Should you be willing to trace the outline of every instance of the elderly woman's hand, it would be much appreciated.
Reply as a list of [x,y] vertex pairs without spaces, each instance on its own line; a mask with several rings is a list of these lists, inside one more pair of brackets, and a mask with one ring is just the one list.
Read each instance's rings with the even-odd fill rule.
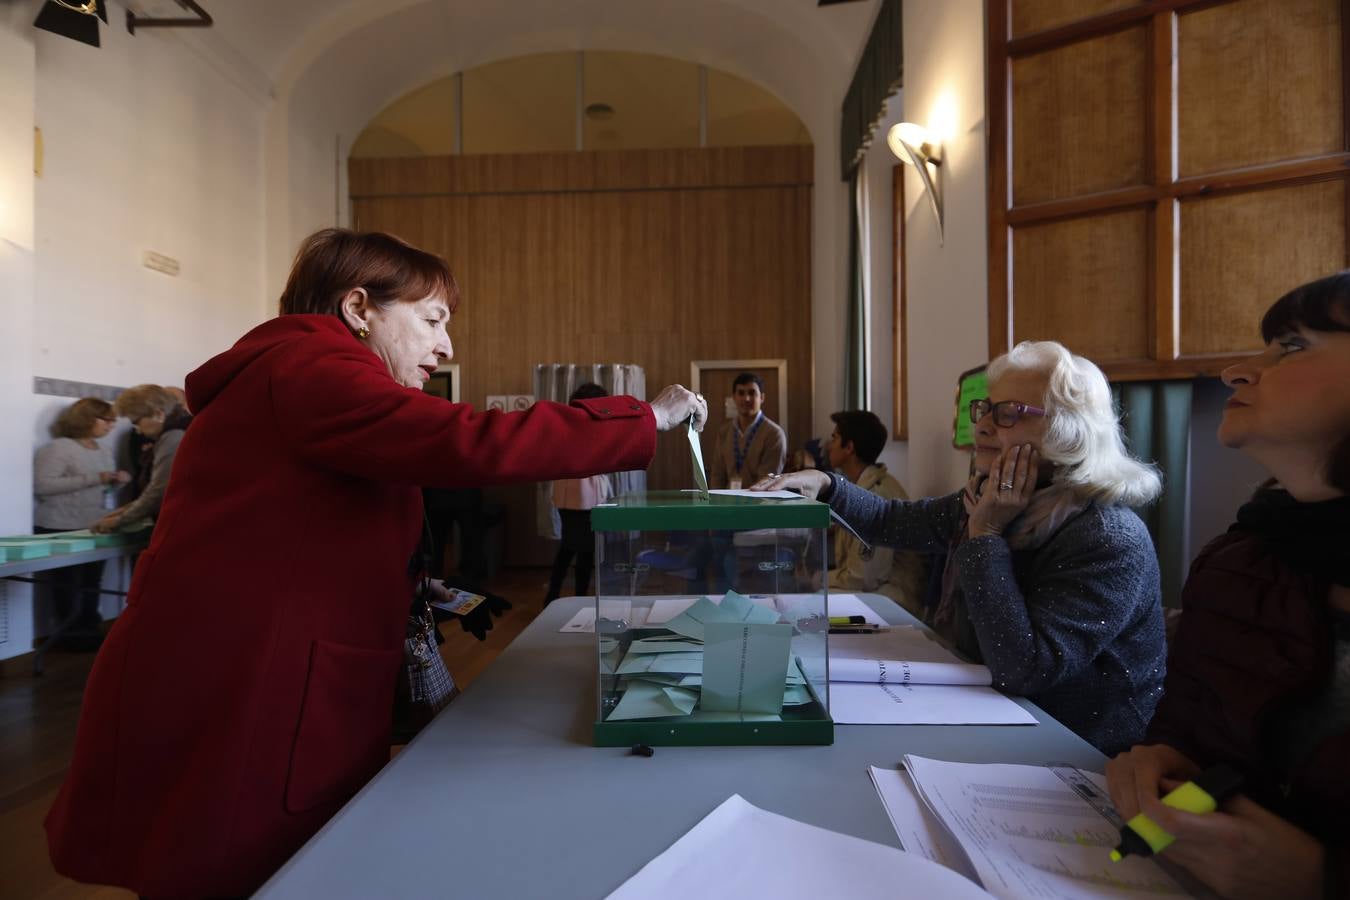
[[1006,526],[1025,510],[1036,489],[1040,460],[1039,453],[1029,444],[1022,444],[1001,453],[992,465],[988,476],[981,485],[977,477],[972,479],[963,496],[963,501],[968,517],[968,537],[972,539],[985,536],[1000,536]]
[[106,515],[93,524],[89,530],[97,534],[107,534],[115,531],[120,524],[121,518],[118,513],[114,512]]
[[781,490],[796,491],[809,499],[815,499],[831,485],[831,479],[826,473],[813,469],[809,469],[783,475],[771,475],[752,485],[750,489],[756,491],[774,491]]
[[667,431],[677,427],[693,417],[695,430],[701,432],[707,420],[708,411],[706,402],[702,395],[690,391],[680,385],[672,385],[663,389],[650,404],[654,414],[658,431]]

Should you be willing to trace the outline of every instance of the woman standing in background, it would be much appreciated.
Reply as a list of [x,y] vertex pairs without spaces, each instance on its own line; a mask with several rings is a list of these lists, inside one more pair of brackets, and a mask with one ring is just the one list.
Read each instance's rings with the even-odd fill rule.
[[[37,501],[34,519],[34,534],[45,534],[89,528],[103,516],[115,489],[131,480],[128,473],[116,470],[111,450],[98,442],[111,431],[116,419],[112,405],[98,398],[82,398],[63,411],[51,428],[56,439],[36,452],[33,490]],[[100,641],[99,589],[105,564],[96,562],[54,570],[48,579],[53,586],[54,607],[59,623],[77,617],[63,634],[63,644],[73,649],[96,649]]]

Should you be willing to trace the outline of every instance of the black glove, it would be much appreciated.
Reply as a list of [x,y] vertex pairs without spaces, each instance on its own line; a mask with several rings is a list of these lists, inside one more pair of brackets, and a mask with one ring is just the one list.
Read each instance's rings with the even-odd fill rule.
[[512,604],[503,597],[492,594],[486,594],[484,603],[482,605],[487,607],[491,614],[499,618],[508,610],[512,609]]
[[471,634],[480,641],[486,640],[487,632],[494,628],[487,601],[479,604],[465,615],[455,614],[450,614],[451,618],[457,619],[463,631]]

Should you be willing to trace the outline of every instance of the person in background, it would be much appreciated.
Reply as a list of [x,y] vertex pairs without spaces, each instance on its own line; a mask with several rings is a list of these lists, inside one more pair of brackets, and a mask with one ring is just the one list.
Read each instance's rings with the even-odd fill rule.
[[[590,524],[591,509],[609,500],[613,493],[609,477],[601,473],[585,478],[553,481],[553,504],[558,510],[561,522],[561,542],[554,560],[545,606],[559,597],[568,568],[575,556],[574,594],[580,597],[588,592],[595,562],[594,539]],[[569,398],[569,403],[608,396],[607,392],[598,384],[586,383],[576,388]]]
[[[1200,551],[1183,590],[1183,610],[1168,660],[1164,695],[1141,743],[1107,763],[1111,799],[1126,819],[1142,810],[1178,839],[1163,855],[1227,898],[1348,898],[1350,889],[1350,271],[1298,287],[1277,301],[1261,320],[1265,351],[1225,370],[1222,379],[1233,391],[1217,432],[1221,442],[1257,461],[1274,477],[1238,510],[1236,523]],[[1218,762],[1236,769],[1245,778],[1243,791],[1209,816],[1189,814],[1160,804],[1160,795]]]
[[[881,547],[868,548],[846,529],[836,528],[834,540],[834,562],[826,580],[832,591],[881,593],[916,615],[922,615],[922,597],[926,576],[925,560],[918,554]],[[888,440],[887,428],[876,415],[868,411],[841,411],[830,415],[836,426],[826,446],[830,466],[851,483],[886,500],[907,500],[908,496],[901,485],[878,459]]]
[[[117,419],[111,404],[98,398],[82,398],[61,412],[51,429],[56,439],[36,452],[33,489],[37,500],[34,533],[41,534],[87,529],[102,517],[116,489],[130,480],[128,472],[116,470],[111,450],[99,443],[112,429]],[[53,607],[59,622],[69,622],[62,635],[62,643],[70,649],[96,649],[101,640],[99,603],[104,561],[54,569],[48,579],[53,586]]]
[[724,424],[718,434],[715,448],[708,462],[707,478],[709,487],[715,489],[738,489],[749,486],[767,476],[783,472],[786,451],[786,438],[782,428],[764,415],[762,409],[765,399],[763,380],[757,374],[746,372],[738,375],[733,384],[733,393],[738,415]]
[[133,501],[103,516],[92,527],[95,532],[112,532],[127,524],[157,517],[169,482],[174,459],[183,436],[193,417],[162,387],[147,384],[130,388],[119,395],[114,405],[117,415],[130,419],[133,429],[142,437],[153,441],[153,457],[149,478],[145,488]]
[[[155,439],[144,435],[134,428],[128,431],[127,435],[130,470],[135,489],[135,496],[139,496],[147,488],[151,475],[153,464]],[[167,392],[182,409],[187,409],[185,392],[180,387],[163,386],[163,390]]]
[[1154,500],[1162,489],[1157,472],[1126,453],[1108,383],[1098,367],[1054,342],[1025,342],[988,364],[989,397],[973,401],[968,412],[975,427],[974,473],[965,489],[944,497],[917,501],[885,500],[839,476],[807,471],[764,481],[756,489],[794,489],[825,500],[869,544],[947,555],[940,600],[930,619],[935,630],[965,655],[990,667],[994,685],[1007,693],[1025,696],[1104,753],[1115,753],[1140,740],[1161,694],[1166,649],[1158,564],[1150,535],[1132,508]]
[[182,388],[174,386],[163,386],[163,389],[173,398],[177,405],[188,411],[186,393]]

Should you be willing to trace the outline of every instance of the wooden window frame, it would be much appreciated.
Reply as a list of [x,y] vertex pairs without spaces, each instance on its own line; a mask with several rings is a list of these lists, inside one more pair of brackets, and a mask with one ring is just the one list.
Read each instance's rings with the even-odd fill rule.
[[[1342,179],[1350,175],[1350,0],[1341,0],[1343,136],[1341,152],[1184,178],[1178,176],[1175,134],[1177,15],[1240,0],[1155,0],[1014,38],[1009,36],[1012,0],[988,0],[987,50],[989,114],[988,249],[989,271],[989,358],[1010,350],[1013,340],[1011,228],[1143,208],[1150,214],[1148,329],[1152,358],[1102,362],[1102,368],[1113,381],[1212,376],[1250,354],[1181,356],[1180,347],[1180,279],[1176,251],[1181,200],[1249,192],[1259,188],[1286,187]],[[1146,184],[1064,199],[1014,206],[1010,174],[1012,99],[1011,66],[1013,59],[1141,26],[1149,27]],[[1346,216],[1348,246],[1350,242],[1350,193],[1348,189]]]

